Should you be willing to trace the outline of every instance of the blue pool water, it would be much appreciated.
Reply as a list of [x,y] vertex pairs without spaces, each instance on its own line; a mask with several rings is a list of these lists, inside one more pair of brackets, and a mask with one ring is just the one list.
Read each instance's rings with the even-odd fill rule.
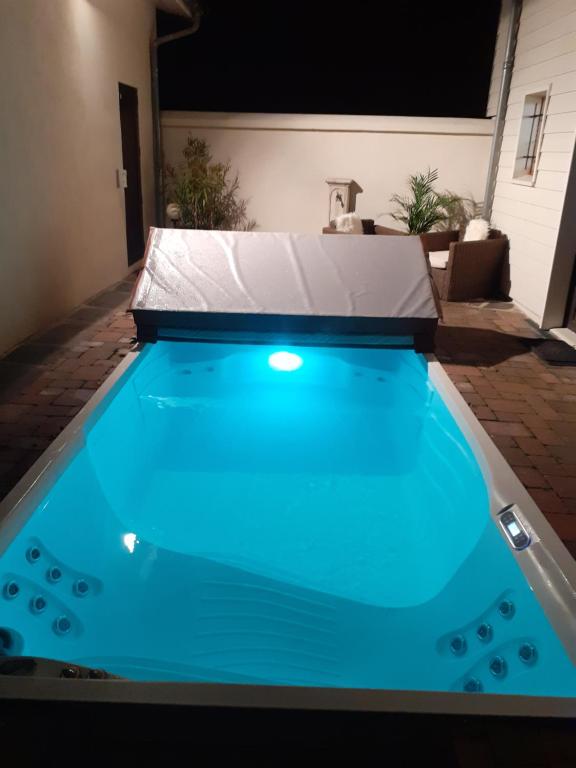
[[475,458],[451,414],[428,379],[425,359],[409,350],[295,348],[160,341],[147,347],[85,424],[82,444],[0,559],[0,625],[7,652],[55,658],[98,667],[135,680],[176,680],[423,690],[460,690],[564,696],[576,696],[576,672],[489,513],[487,488]]

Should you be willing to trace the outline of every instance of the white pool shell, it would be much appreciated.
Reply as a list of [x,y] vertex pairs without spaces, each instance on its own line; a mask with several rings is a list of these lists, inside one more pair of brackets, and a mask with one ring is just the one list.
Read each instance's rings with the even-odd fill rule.
[[[9,699],[188,705],[198,707],[235,707],[280,709],[502,715],[554,717],[576,717],[576,699],[485,694],[478,696],[463,693],[415,692],[379,690],[184,683],[158,683],[0,677],[0,697]],[[519,508],[521,519],[532,539],[530,547],[521,551],[511,550],[541,606],[572,661],[576,664],[576,563],[479,423],[462,397],[434,356],[428,355],[428,376],[453,416],[473,451],[483,474],[489,494],[491,516],[504,537],[496,517],[512,498]],[[97,391],[89,402],[20,481],[0,505],[0,555],[17,534],[67,462],[82,443],[84,425],[139,355],[137,348],[130,353]]]

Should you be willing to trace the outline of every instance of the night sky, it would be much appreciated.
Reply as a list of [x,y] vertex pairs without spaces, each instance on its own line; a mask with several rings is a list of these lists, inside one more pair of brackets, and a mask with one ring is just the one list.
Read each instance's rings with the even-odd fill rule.
[[[192,37],[162,46],[159,52],[161,108],[167,110],[404,115],[474,117],[484,118],[501,0],[420,2],[310,0],[300,3],[271,0],[203,0],[204,14],[199,32]],[[174,31],[174,21],[159,13],[159,34]]]

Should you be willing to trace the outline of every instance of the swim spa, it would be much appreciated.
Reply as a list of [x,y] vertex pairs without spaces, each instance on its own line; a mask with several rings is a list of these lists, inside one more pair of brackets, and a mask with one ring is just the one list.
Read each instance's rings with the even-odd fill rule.
[[258,691],[273,702],[279,688],[294,690],[302,704],[312,688],[343,706],[358,706],[357,691],[381,692],[383,707],[395,691],[432,710],[440,694],[445,706],[474,706],[463,702],[518,696],[570,699],[576,695],[574,564],[434,359],[405,343],[406,328],[382,344],[365,334],[343,338],[348,328],[318,344],[318,334],[261,329],[230,341],[233,332],[168,326],[164,308],[158,317],[156,343],[146,343],[125,362],[6,502],[2,532],[0,634],[6,656],[55,659],[84,669],[102,670],[132,682],[98,681],[98,685],[131,686],[148,696],[148,682],[169,683],[192,700],[215,690],[225,704],[227,692]]

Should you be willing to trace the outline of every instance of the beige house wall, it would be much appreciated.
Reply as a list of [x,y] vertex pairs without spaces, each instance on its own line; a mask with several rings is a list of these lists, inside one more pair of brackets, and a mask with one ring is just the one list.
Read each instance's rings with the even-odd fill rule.
[[0,57],[2,118],[0,122],[0,166],[2,173],[0,216],[0,354],[72,309],[88,297],[128,274],[125,234],[124,191],[116,186],[116,169],[122,166],[118,97],[119,81],[138,88],[144,218],[145,228],[153,221],[152,121],[151,116],[149,42],[154,33],[154,4],[146,0],[10,0],[3,2],[0,29]]

